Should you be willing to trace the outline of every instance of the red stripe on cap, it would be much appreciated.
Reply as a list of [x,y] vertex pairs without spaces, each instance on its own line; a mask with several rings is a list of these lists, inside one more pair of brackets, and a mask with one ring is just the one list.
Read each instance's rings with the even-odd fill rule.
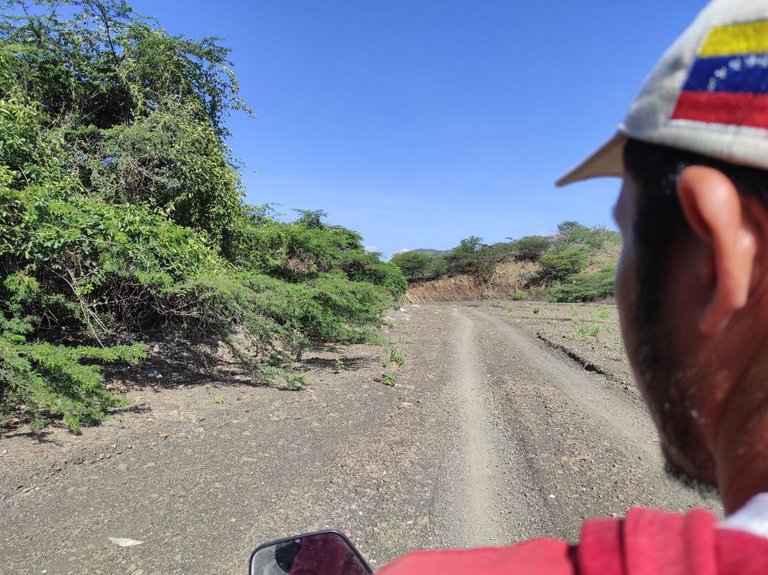
[[721,92],[682,92],[679,98],[671,119],[688,120],[729,125],[754,127],[768,130],[768,94],[731,93]]

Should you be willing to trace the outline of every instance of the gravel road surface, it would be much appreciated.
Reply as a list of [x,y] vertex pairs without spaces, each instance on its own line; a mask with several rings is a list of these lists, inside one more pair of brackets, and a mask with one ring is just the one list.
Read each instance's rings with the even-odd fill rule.
[[411,549],[488,544],[500,545],[544,534],[575,541],[581,520],[595,516],[618,516],[637,504],[683,511],[698,505],[720,512],[718,504],[665,479],[654,431],[641,403],[609,378],[591,373],[514,324],[499,306],[480,304],[408,306],[395,314],[388,335],[406,357],[393,388],[384,384],[382,359],[390,350],[371,346],[353,346],[309,358],[309,386],[302,393],[227,383],[144,387],[131,393],[139,407],[77,437],[56,429],[45,435],[15,433],[0,442],[0,572],[11,574],[63,574],[246,573],[249,554],[261,541],[331,526],[347,532],[375,568]]

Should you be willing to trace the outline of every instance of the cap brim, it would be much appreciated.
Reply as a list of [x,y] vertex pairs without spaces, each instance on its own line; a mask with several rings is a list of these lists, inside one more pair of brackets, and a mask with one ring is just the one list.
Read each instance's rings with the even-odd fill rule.
[[615,136],[579,165],[557,181],[556,186],[561,187],[579,181],[600,177],[623,177],[624,173],[623,164],[623,149],[628,137],[619,132]]

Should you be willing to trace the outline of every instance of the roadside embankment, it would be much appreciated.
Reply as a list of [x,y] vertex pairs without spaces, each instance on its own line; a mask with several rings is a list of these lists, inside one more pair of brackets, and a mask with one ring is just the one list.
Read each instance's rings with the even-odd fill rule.
[[459,275],[441,278],[412,284],[406,293],[405,298],[409,303],[419,303],[484,300],[509,299],[522,290],[526,278],[541,268],[538,264],[529,262],[513,262],[498,263],[495,273],[488,278],[484,278],[468,275]]

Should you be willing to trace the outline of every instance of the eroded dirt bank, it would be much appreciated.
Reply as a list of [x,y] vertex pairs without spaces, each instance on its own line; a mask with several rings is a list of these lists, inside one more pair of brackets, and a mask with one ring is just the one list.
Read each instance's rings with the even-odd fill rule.
[[[542,534],[575,539],[582,517],[620,515],[633,505],[652,505],[680,511],[702,503],[699,496],[663,479],[655,436],[637,396],[629,390],[621,363],[599,348],[591,325],[583,335],[567,321],[556,322],[558,309],[489,304],[411,306],[395,314],[389,336],[406,357],[393,387],[384,386],[382,360],[389,349],[357,345],[311,359],[308,389],[298,393],[246,386],[241,383],[147,388],[133,392],[143,407],[75,437],[57,430],[43,437],[13,435],[0,442],[0,516],[4,528],[0,544],[4,573],[244,573],[251,548],[269,538],[331,526],[346,531],[376,567],[409,549],[506,543]],[[568,340],[553,326],[563,324],[585,355],[592,345],[608,376],[589,371],[537,335],[568,345]],[[577,310],[606,333],[614,318],[595,306]],[[124,537],[143,543],[122,548],[109,539]]]

